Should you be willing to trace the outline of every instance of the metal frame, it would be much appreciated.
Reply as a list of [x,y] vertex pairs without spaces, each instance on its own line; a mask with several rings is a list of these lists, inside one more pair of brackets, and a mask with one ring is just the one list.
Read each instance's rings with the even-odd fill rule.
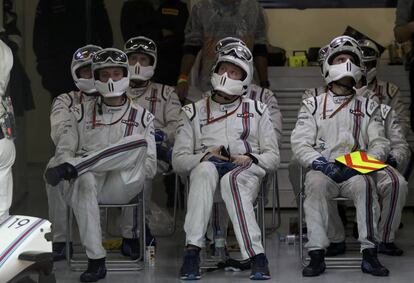
[[[303,206],[304,200],[306,196],[304,192],[304,182],[305,176],[303,168],[301,168],[301,177],[300,182],[301,190],[299,194],[299,221],[298,219],[299,225],[299,253],[300,259],[302,266],[308,266],[310,259],[308,256],[305,256],[304,249],[304,235],[303,231],[304,225],[304,215]],[[326,268],[347,269],[351,269],[360,268],[361,266],[362,256],[356,257],[342,257],[337,256],[333,257],[325,257]],[[332,199],[336,201],[340,201],[349,200],[348,198],[342,197]]]
[[[146,250],[145,227],[145,213],[144,190],[138,194],[138,199],[136,203],[124,204],[100,204],[99,209],[105,209],[105,216],[108,225],[108,209],[113,208],[126,208],[131,207],[139,209],[140,204],[142,211],[142,218],[140,230],[140,256],[137,260],[117,259],[112,259],[109,257],[106,258],[106,266],[108,271],[139,271],[145,269]],[[87,266],[88,261],[87,258],[81,255],[82,259],[74,259],[70,254],[70,243],[72,239],[73,211],[68,205],[67,210],[67,215],[66,224],[67,228],[66,247],[66,257],[69,268],[73,271],[84,271]],[[108,254],[113,254],[112,252],[108,252]]]
[[[264,229],[266,230],[266,235],[268,235],[274,232],[279,228],[280,228],[281,222],[281,216],[280,199],[278,182],[278,178],[277,171],[273,173],[274,175],[272,187],[273,190],[272,195],[272,226],[268,228]],[[276,217],[277,214],[277,219]]]

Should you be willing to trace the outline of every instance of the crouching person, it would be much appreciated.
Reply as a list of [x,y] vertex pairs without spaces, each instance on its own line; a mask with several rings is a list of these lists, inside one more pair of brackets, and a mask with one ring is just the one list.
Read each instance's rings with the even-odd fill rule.
[[192,280],[201,278],[199,268],[200,258],[199,254],[200,248],[204,246],[204,238],[211,215],[214,192],[219,188],[229,214],[243,258],[250,258],[252,270],[250,278],[254,280],[270,279],[268,264],[261,241],[262,236],[254,215],[253,204],[258,194],[261,181],[267,172],[273,172],[279,164],[279,153],[276,136],[266,105],[243,96],[251,81],[253,71],[252,58],[249,48],[238,45],[230,45],[220,51],[211,78],[214,93],[197,102],[183,107],[173,151],[173,167],[177,173],[190,175],[190,185],[184,229],[186,233],[186,248],[180,275],[181,279]]
[[[123,204],[128,203],[135,198],[142,188],[146,177],[155,175],[156,169],[156,155],[153,122],[153,115],[141,107],[133,104],[127,97],[125,93],[129,84],[128,61],[127,56],[120,50],[109,48],[97,52],[92,58],[92,70],[95,81],[95,86],[101,97],[72,107],[70,118],[64,121],[64,129],[61,134],[61,141],[57,146],[56,151],[73,152],[65,156],[76,156],[64,158],[62,163],[45,171],[45,177],[48,183],[53,186],[64,180],[70,181],[70,186],[65,190],[64,195],[74,212],[79,228],[81,241],[85,248],[88,259],[88,268],[80,277],[80,282],[95,282],[106,276],[105,260],[106,252],[102,245],[99,204]],[[125,210],[123,214],[123,227],[134,221],[131,211]],[[137,231],[127,232],[123,229],[123,238],[133,238]]]

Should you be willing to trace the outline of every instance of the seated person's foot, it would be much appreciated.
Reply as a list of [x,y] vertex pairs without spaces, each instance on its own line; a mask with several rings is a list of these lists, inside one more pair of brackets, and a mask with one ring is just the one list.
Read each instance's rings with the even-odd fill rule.
[[121,251],[122,255],[129,257],[133,260],[135,260],[139,258],[140,254],[140,248],[139,239],[137,239],[123,238],[121,247]]
[[393,256],[400,256],[403,254],[403,250],[397,247],[393,242],[391,243],[387,243],[381,242],[378,247],[378,251],[379,253],[388,255]]
[[369,273],[375,276],[387,276],[390,274],[389,273],[388,269],[383,266],[382,265],[379,261],[377,257],[377,249],[375,248],[367,248],[362,251],[363,257],[362,263],[361,264],[361,268],[364,273]]
[[[53,261],[60,261],[66,259],[66,242],[53,242],[52,247],[52,251]],[[70,244],[70,253],[71,257],[73,253],[73,247],[71,242]]]
[[100,258],[102,259],[88,259],[88,267],[86,271],[81,274],[80,279],[81,282],[95,282],[99,280],[100,279],[105,278],[106,275],[105,258]]
[[156,244],[156,240],[155,238],[151,232],[151,231],[148,225],[146,223],[145,228],[146,246],[156,246],[157,242]]
[[344,240],[343,242],[335,243],[333,243],[331,242],[326,251],[326,253],[325,255],[329,257],[340,255],[345,253],[346,251],[346,245]]
[[75,167],[72,165],[68,163],[64,163],[54,167],[48,168],[45,173],[45,178],[48,184],[54,186],[58,185],[60,181],[65,180],[70,180],[77,177],[78,173]]
[[187,248],[184,254],[182,268],[181,266],[180,273],[180,279],[185,280],[198,280],[201,278],[200,269],[200,258],[199,254],[200,252],[199,248],[195,247],[189,249]]
[[310,261],[309,265],[304,268],[302,272],[302,276],[309,277],[318,276],[324,272],[326,268],[326,266],[324,260],[325,255],[325,251],[321,249],[317,250],[313,250],[309,252],[310,260]]
[[268,266],[268,262],[267,258],[265,254],[261,253],[251,258],[251,270],[250,279],[253,280],[267,280],[271,278]]

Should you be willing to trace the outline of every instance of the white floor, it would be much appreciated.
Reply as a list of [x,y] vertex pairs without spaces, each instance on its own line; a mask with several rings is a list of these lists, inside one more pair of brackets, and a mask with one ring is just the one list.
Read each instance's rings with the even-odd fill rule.
[[[268,235],[266,252],[269,259],[272,278],[269,282],[281,282],[285,283],[296,282],[326,282],[332,283],[361,282],[368,283],[372,282],[379,283],[385,282],[402,283],[413,282],[414,272],[414,221],[412,209],[406,209],[403,216],[404,228],[399,231],[397,243],[406,253],[401,257],[390,257],[381,255],[380,260],[390,271],[390,276],[385,279],[364,274],[358,269],[341,270],[335,269],[329,269],[321,276],[314,278],[304,278],[301,274],[302,267],[299,261],[298,246],[279,241],[280,235],[284,236],[288,229],[288,219],[297,213],[293,210],[283,211],[282,224],[278,231]],[[107,277],[99,282],[114,282],[118,283],[131,282],[179,282],[178,273],[181,264],[184,240],[184,234],[182,230],[182,215],[175,235],[158,239],[158,243],[155,266],[146,268],[139,272],[108,272]],[[32,166],[30,172],[30,187],[26,196],[17,203],[12,211],[15,214],[24,214],[47,217],[47,202],[41,179],[41,166]],[[248,279],[249,271],[237,272],[213,271],[215,272],[204,273],[201,282],[252,282]],[[65,262],[60,262],[55,265],[57,282],[78,282],[80,272],[71,272]],[[160,204],[166,198],[160,194],[159,199]],[[267,216],[270,220],[270,210]]]

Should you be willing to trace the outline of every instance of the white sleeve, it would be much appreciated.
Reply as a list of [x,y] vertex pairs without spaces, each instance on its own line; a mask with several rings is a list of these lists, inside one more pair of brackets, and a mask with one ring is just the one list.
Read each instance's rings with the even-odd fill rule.
[[154,134],[154,127],[153,120],[147,125],[144,136],[146,141],[147,141],[147,156],[145,161],[146,173],[146,177],[150,179],[151,179],[156,175],[157,169],[157,163],[156,146]]
[[55,154],[56,162],[60,163],[67,158],[70,158],[75,156],[78,149],[79,140],[79,136],[78,127],[79,123],[77,117],[84,115],[84,110],[82,105],[77,105],[76,107],[72,107],[68,113],[66,118],[62,121],[59,127],[59,136],[58,141],[56,144]]
[[177,126],[180,116],[181,108],[181,104],[177,95],[174,91],[171,91],[168,95],[168,99],[167,99],[165,108],[164,109],[164,114],[166,125],[162,130],[167,134],[168,139],[168,143],[169,145],[173,145],[174,144],[175,134]]
[[389,154],[395,158],[397,162],[398,168],[405,168],[408,163],[410,159],[411,152],[408,144],[402,131],[401,126],[398,121],[398,117],[394,110],[391,110],[387,116],[385,120],[385,126],[384,124],[386,136],[390,142],[391,149]]
[[316,142],[317,132],[317,127],[316,122],[314,117],[306,105],[302,105],[298,115],[298,119],[294,128],[291,135],[291,141],[292,151],[299,161],[301,165],[307,168],[311,166],[313,161],[318,158],[322,156],[319,152],[315,150],[313,146],[314,146]]
[[50,135],[53,142],[56,147],[59,142],[60,138],[64,129],[63,124],[64,126],[64,121],[69,120],[71,115],[70,111],[70,107],[71,107],[73,103],[73,99],[68,93],[63,93],[55,98],[52,105],[50,116],[50,120],[51,130]]
[[206,153],[194,153],[195,145],[195,137],[194,130],[192,126],[192,123],[183,110],[180,115],[180,120],[177,127],[176,137],[173,152],[172,164],[174,169],[176,173],[183,174],[187,174],[199,164],[201,159]]
[[408,107],[400,100],[400,92],[399,88],[396,88],[393,92],[393,97],[389,106],[393,109],[398,116],[402,132],[405,137],[409,134],[411,130],[410,127],[410,115]]
[[386,161],[390,148],[390,143],[385,137],[385,132],[384,128],[380,114],[380,107],[377,107],[372,114],[369,122],[367,131],[368,139],[368,146],[367,153],[377,159],[382,161]]
[[280,147],[282,140],[282,115],[276,97],[273,93],[274,92],[268,91],[270,92],[268,96],[267,97],[266,101],[262,101],[266,104],[269,111],[270,118],[272,122],[274,130],[276,134],[277,140]]
[[272,124],[269,112],[266,106],[259,122],[259,130],[258,128],[259,139],[260,153],[258,154],[252,153],[251,155],[255,157],[258,161],[257,165],[264,169],[266,172],[271,172],[276,170],[280,163],[280,159],[278,143],[276,135],[273,124]]

